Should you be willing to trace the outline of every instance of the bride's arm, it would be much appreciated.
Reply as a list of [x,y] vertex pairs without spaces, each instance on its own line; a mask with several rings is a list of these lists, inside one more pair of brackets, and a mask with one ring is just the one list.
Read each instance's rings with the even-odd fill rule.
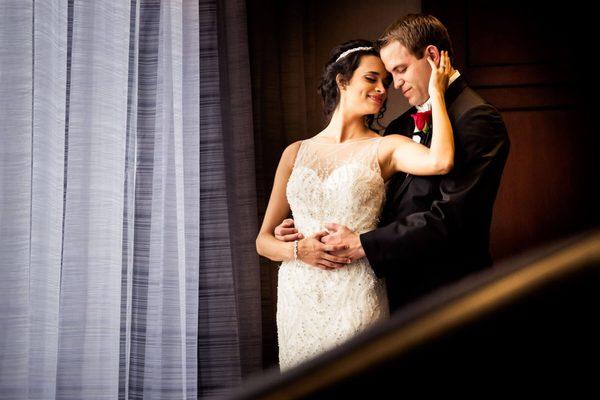
[[[386,135],[384,145],[387,150],[386,160],[391,163],[390,168],[393,172],[405,172],[415,175],[440,175],[448,173],[453,167],[454,159],[454,142],[452,128],[445,105],[444,93],[447,86],[449,77],[454,71],[451,66],[446,52],[442,52],[440,63],[440,68],[435,67],[432,60],[428,59],[432,67],[432,75],[429,89],[432,105],[432,140],[430,148],[417,143],[402,135]],[[442,65],[447,66],[442,69]]]
[[287,147],[283,153],[276,171],[273,187],[262,225],[256,240],[257,253],[274,261],[280,261],[289,260],[294,258],[293,248],[294,242],[284,242],[276,239],[273,233],[276,226],[289,215],[290,209],[285,192],[288,180],[293,168],[293,161],[300,145],[299,141]]

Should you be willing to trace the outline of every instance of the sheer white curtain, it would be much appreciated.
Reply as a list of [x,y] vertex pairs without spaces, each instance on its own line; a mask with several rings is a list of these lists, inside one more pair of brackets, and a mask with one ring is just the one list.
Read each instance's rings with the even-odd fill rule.
[[73,2],[0,0],[0,397],[13,399],[162,398],[196,398],[197,392],[199,229],[199,16],[198,1],[124,1],[102,0]]

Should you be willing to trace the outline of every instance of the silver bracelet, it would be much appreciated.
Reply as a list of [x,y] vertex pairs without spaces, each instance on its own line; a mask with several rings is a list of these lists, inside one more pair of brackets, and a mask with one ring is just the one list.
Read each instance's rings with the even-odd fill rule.
[[298,240],[295,240],[294,243],[294,260],[297,261],[298,259]]

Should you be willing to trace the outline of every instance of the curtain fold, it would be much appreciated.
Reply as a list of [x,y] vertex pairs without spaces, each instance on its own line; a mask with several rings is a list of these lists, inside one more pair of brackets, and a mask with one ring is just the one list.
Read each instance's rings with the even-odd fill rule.
[[15,0],[3,2],[0,14],[0,118],[0,247],[0,391],[5,398],[47,398],[55,392],[55,381],[47,377],[56,376],[58,336],[58,311],[62,237],[63,199],[64,128],[66,71],[66,5],[35,4]]
[[57,368],[57,398],[114,398],[118,396],[120,318],[121,254],[122,247],[123,185],[124,181],[128,83],[129,8],[125,2],[99,2],[92,7],[83,2],[74,2],[73,9],[68,138],[63,237],[63,250],[59,317],[59,342]]
[[66,2],[6,0],[0,4],[0,128],[0,397],[17,399],[148,398],[198,398],[198,319],[200,239],[199,122],[199,9],[196,1],[122,1]]

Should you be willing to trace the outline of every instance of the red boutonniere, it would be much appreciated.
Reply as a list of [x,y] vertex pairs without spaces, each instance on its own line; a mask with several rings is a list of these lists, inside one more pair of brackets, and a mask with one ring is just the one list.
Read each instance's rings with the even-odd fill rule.
[[414,120],[415,124],[415,132],[420,132],[429,133],[431,129],[432,115],[432,111],[418,112],[411,115]]

